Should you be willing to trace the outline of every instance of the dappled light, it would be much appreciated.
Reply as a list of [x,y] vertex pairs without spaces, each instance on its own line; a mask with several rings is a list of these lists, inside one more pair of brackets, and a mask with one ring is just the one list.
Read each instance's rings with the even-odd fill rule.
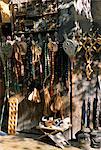
[[1,131],[0,140],[0,150],[45,150],[43,149],[51,150],[66,149],[70,150],[85,149],[90,150],[91,147],[101,147],[100,141],[101,137],[100,133],[101,127],[101,30],[100,11],[99,7],[101,3],[94,0],[18,0],[2,0],[0,3],[0,118],[0,127]]

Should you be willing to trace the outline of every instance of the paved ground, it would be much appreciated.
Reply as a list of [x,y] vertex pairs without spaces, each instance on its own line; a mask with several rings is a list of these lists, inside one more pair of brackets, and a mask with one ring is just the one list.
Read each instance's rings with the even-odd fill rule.
[[[32,136],[32,138],[27,137],[23,135],[11,136],[13,135],[8,135],[6,136],[0,136],[0,150],[61,150],[61,148],[59,148],[54,145],[50,142],[48,143],[45,141],[42,142],[42,141],[35,140]],[[78,147],[77,149],[77,143],[72,144],[75,146],[69,146],[64,148],[63,150],[101,150],[99,149],[95,149],[88,147],[89,148],[85,147],[85,146],[79,149]]]
[[[61,149],[55,146],[50,145],[46,143],[35,140],[32,138],[28,138],[21,136],[13,136],[9,135],[11,136],[1,136],[0,139],[0,150],[61,150]],[[69,147],[64,148],[64,150],[78,150],[80,149],[71,146]]]

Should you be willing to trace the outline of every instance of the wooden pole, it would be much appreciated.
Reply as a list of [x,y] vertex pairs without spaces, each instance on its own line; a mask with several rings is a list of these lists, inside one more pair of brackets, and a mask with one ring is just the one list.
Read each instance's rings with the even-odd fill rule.
[[[73,61],[70,60],[70,118],[71,124],[72,126],[73,121],[72,120],[73,115],[72,110],[72,93],[73,95],[72,88],[72,79],[73,65]],[[71,126],[71,139],[73,139],[73,127]]]
[[11,19],[11,25],[12,35],[12,39],[14,35],[14,8],[12,0],[11,0],[10,7],[10,11],[11,17],[10,15]]

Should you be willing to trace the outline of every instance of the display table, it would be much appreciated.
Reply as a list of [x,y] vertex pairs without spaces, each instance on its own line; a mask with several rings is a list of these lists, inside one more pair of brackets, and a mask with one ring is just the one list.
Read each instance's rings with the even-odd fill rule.
[[63,146],[70,145],[69,141],[68,143],[69,135],[69,129],[70,129],[72,125],[69,123],[68,124],[65,120],[67,119],[62,120],[62,124],[61,122],[62,125],[57,125],[59,126],[54,125],[50,127],[45,127],[45,126],[41,124],[42,125],[38,124],[40,125],[35,128],[38,129],[44,134],[40,136],[36,139],[39,140],[43,138],[48,136],[52,141],[54,141],[57,146],[63,149],[65,147]]

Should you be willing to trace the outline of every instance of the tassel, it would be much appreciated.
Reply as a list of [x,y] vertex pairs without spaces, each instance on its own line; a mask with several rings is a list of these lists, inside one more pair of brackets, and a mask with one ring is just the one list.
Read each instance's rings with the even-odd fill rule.
[[33,102],[38,103],[40,103],[41,102],[40,97],[39,91],[35,88],[34,87],[33,95],[32,99],[33,97]]
[[28,96],[28,100],[31,101],[32,101],[33,97],[33,92]]
[[54,103],[52,103],[50,108],[52,112],[56,113],[59,112],[60,112],[61,118],[64,119],[64,114],[63,116],[64,112],[64,105],[61,95],[60,97],[60,93],[57,93],[56,99],[55,99]]
[[49,108],[51,99],[47,86],[44,90],[44,98],[45,102],[44,107],[44,115],[47,115],[45,116],[49,115],[50,111],[50,106]]

